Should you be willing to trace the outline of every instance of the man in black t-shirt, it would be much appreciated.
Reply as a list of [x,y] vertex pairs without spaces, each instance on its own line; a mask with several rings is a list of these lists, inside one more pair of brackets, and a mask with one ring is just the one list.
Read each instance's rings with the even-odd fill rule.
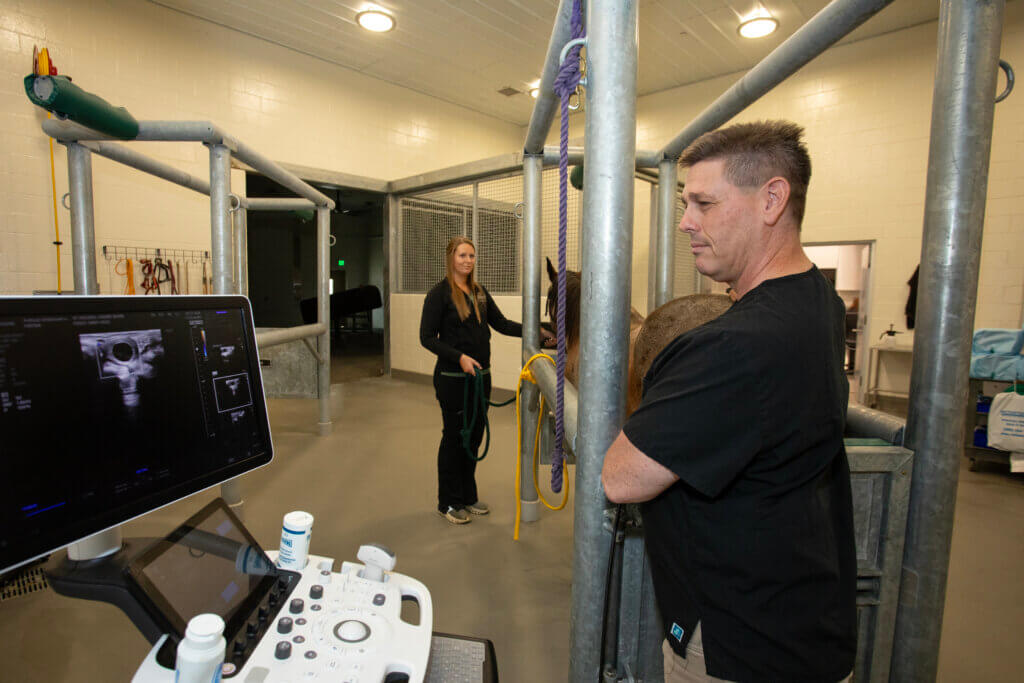
[[702,136],[685,151],[679,163],[689,169],[684,192],[686,208],[680,229],[689,234],[697,270],[717,281],[729,283],[738,301],[719,318],[675,339],[656,357],[644,379],[643,401],[605,455],[602,479],[609,501],[641,503],[657,603],[664,623],[666,681],[774,681],[835,683],[851,673],[856,649],[856,562],[849,468],[842,440],[849,387],[844,372],[844,307],[838,296],[801,249],[800,232],[811,165],[799,126],[783,121],[737,125]]

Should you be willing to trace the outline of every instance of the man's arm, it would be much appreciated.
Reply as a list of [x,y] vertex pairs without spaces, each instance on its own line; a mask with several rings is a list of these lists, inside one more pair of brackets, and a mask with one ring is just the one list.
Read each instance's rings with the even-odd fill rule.
[[651,500],[678,480],[678,476],[664,466],[647,456],[633,445],[621,430],[617,437],[606,453],[602,473],[602,482],[607,499],[615,503],[636,503]]

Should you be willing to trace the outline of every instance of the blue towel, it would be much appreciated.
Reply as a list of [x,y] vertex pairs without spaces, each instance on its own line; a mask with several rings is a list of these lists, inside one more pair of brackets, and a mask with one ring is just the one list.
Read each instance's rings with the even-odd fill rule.
[[970,368],[970,377],[977,379],[1008,381],[1024,379],[1024,356],[1016,355],[988,354],[972,354]]
[[1024,344],[1024,329],[980,329],[975,331],[973,338],[972,353],[981,354],[987,353],[1008,354],[1019,354]]

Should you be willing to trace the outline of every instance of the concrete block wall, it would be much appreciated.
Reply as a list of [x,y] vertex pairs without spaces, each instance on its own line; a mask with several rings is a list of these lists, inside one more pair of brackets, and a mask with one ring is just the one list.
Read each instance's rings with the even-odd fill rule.
[[[0,294],[24,294],[57,287],[48,141],[39,127],[46,114],[29,103],[21,81],[30,70],[33,45],[46,46],[61,73],[71,75],[77,84],[132,112],[137,119],[211,120],[270,159],[388,180],[502,153],[520,147],[523,135],[517,126],[361,74],[149,2],[134,0],[97,0],[93,2],[0,0],[0,201]],[[210,249],[209,205],[203,196],[94,156],[93,165],[97,247],[107,244],[176,248]],[[200,144],[131,143],[135,150],[160,159],[196,176],[208,177],[208,154]],[[71,288],[69,212],[57,209],[64,243],[62,285]],[[55,145],[57,197],[67,192],[66,154],[62,146]],[[111,286],[102,261],[97,264],[101,290],[107,294]],[[244,194],[244,175],[234,172],[233,191]]]

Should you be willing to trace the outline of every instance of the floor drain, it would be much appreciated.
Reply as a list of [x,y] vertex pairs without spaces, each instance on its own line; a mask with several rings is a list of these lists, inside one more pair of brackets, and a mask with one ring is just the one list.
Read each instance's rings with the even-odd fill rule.
[[0,602],[15,599],[36,592],[47,589],[48,584],[41,566],[36,566],[21,571],[0,580]]

